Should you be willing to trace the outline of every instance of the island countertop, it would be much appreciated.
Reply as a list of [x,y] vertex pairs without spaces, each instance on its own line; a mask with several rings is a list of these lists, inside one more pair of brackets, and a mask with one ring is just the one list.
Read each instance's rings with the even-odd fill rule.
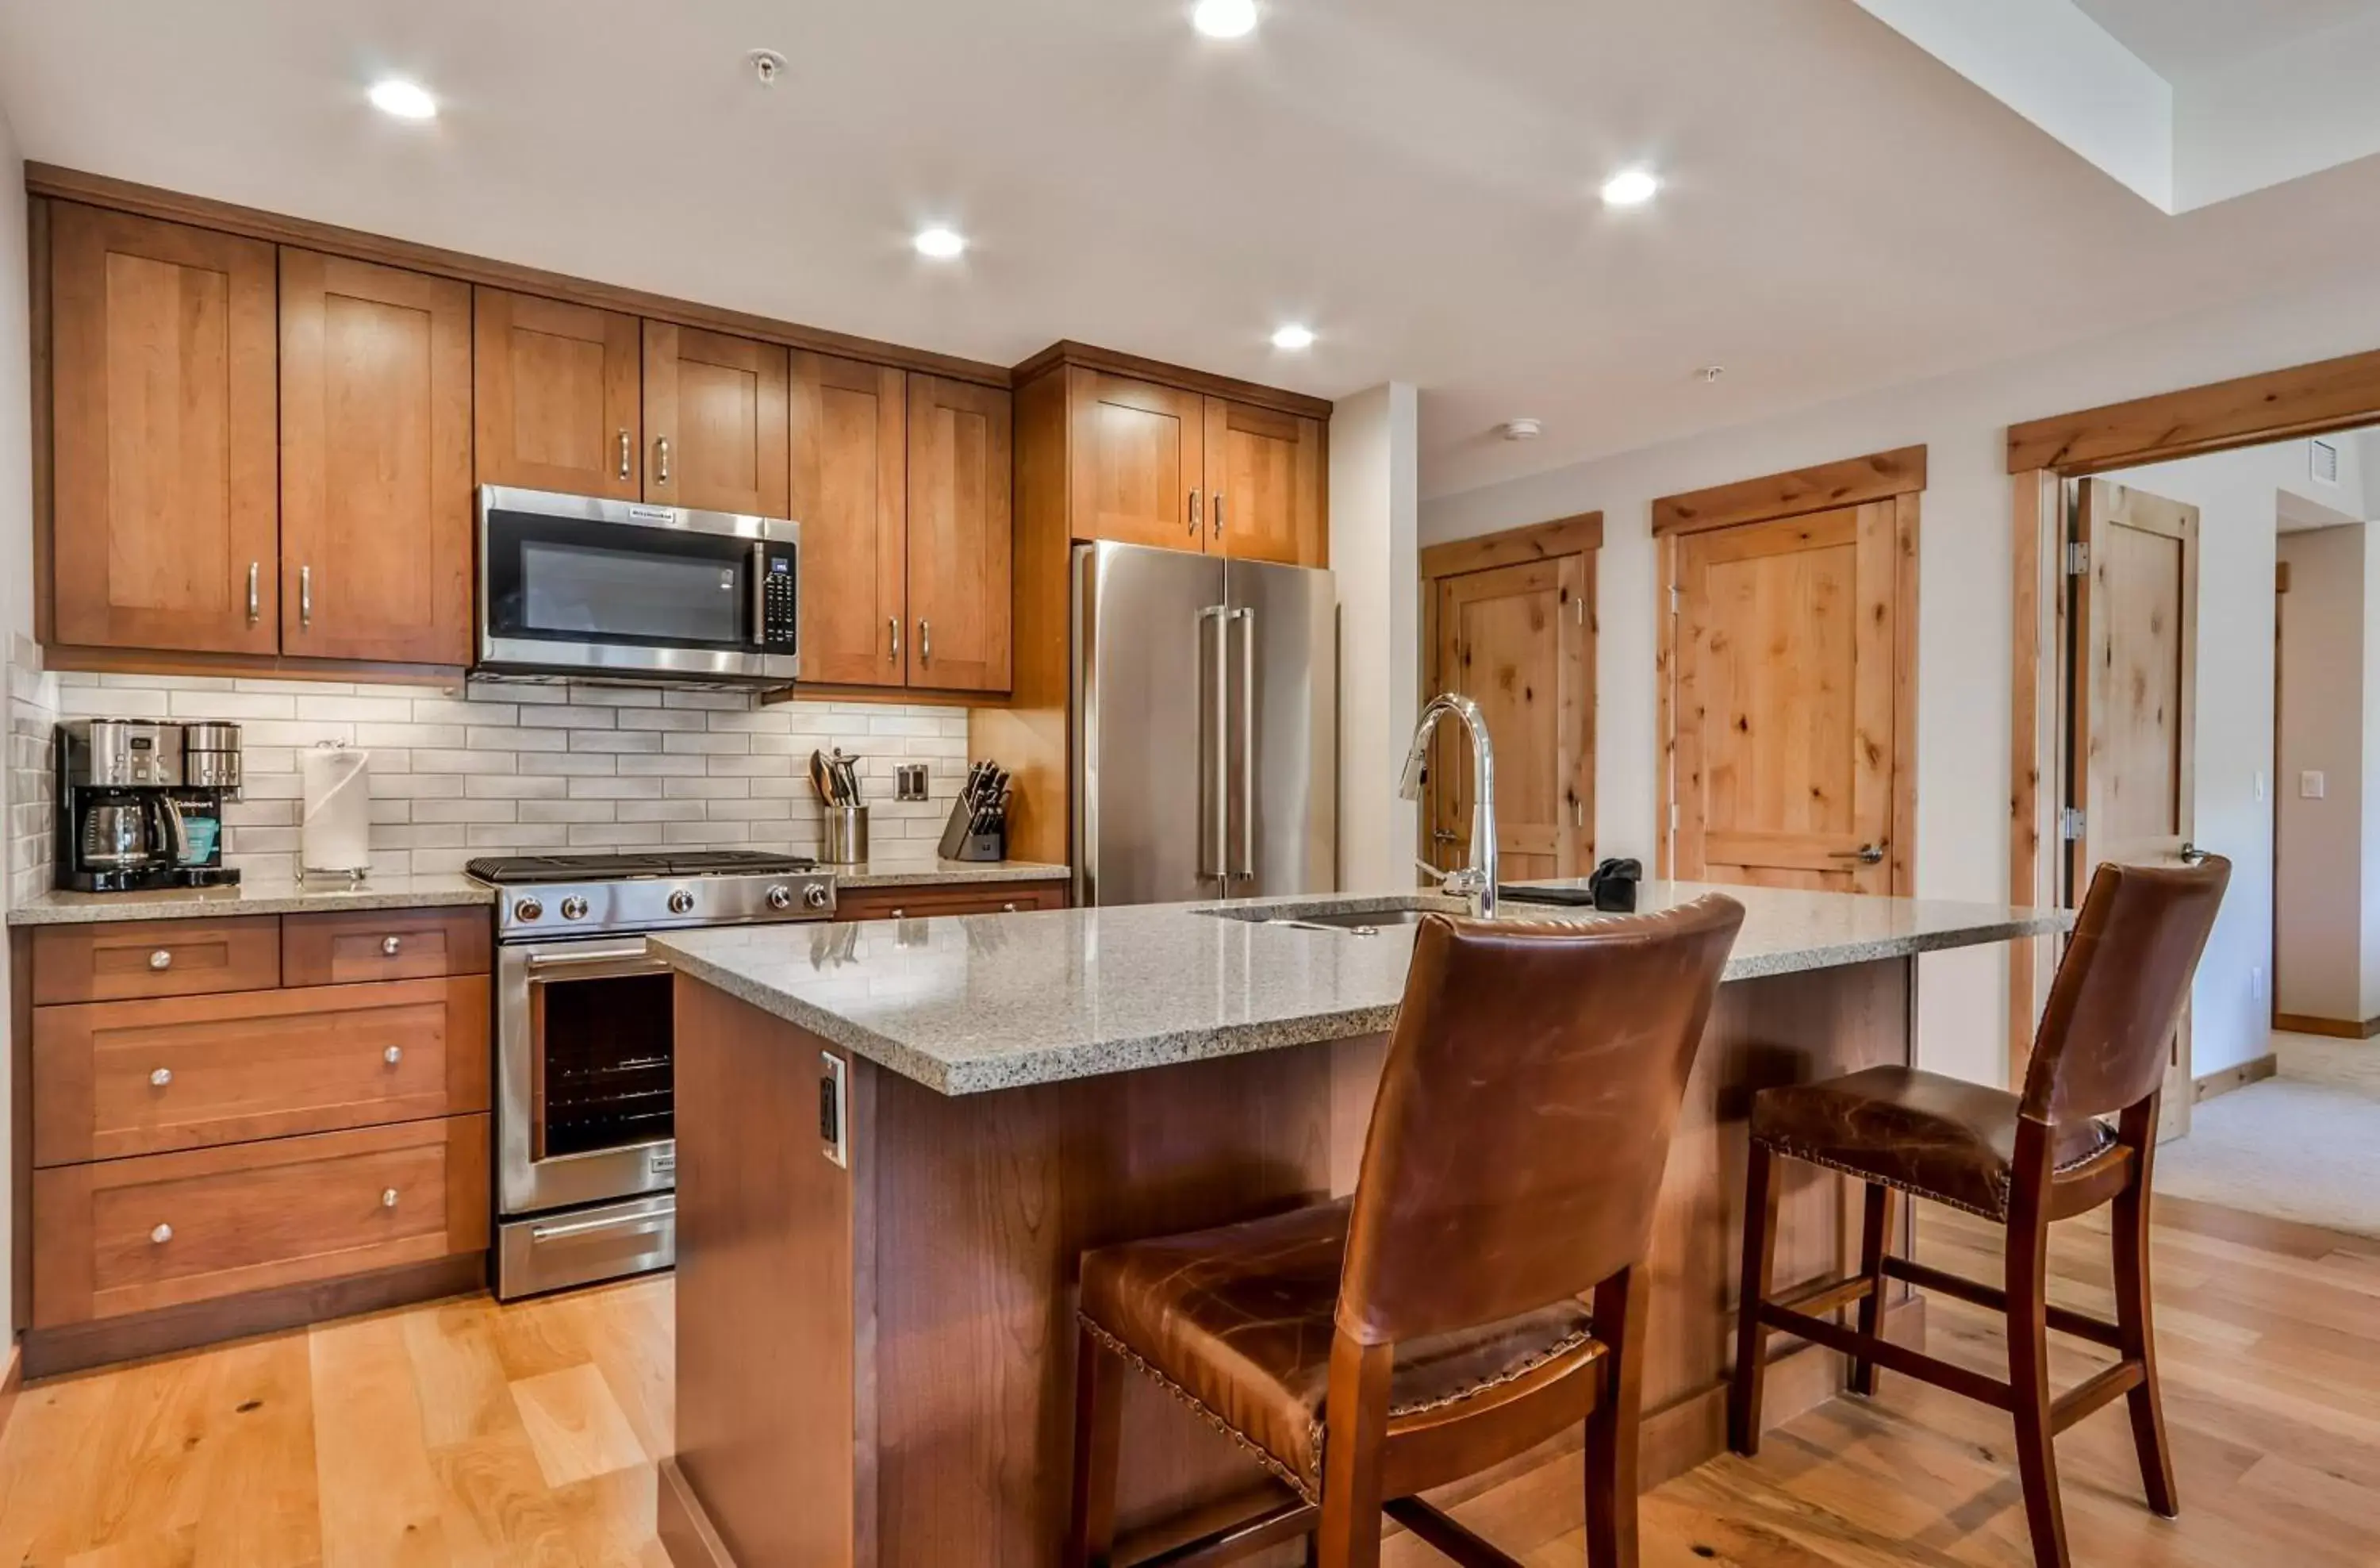
[[[1382,1032],[1392,1023],[1409,966],[1414,927],[1390,924],[1366,936],[1219,916],[1211,903],[828,925],[759,927],[672,932],[650,938],[650,949],[684,973],[947,1096],[965,1095]],[[1724,978],[1740,980],[2026,938],[2065,929],[2068,914],[1977,904],[1646,881],[1639,908],[1655,911],[1716,891],[1740,899],[1747,915]],[[1337,895],[1240,906],[1239,914],[1289,918],[1421,905],[1460,913],[1457,901]],[[1506,899],[1499,918],[1511,920],[1597,920],[1608,915]]]

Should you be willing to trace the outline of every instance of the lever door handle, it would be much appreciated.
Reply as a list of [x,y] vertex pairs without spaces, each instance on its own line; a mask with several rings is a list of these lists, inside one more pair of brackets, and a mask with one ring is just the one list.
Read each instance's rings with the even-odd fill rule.
[[1882,845],[1876,844],[1866,844],[1854,850],[1832,853],[1829,857],[1840,860],[1854,860],[1866,865],[1879,864],[1884,858],[1885,853]]
[[2180,847],[2179,852],[2180,859],[2187,865],[2194,866],[2202,863],[2210,857],[2210,853],[2191,842],[2186,841]]

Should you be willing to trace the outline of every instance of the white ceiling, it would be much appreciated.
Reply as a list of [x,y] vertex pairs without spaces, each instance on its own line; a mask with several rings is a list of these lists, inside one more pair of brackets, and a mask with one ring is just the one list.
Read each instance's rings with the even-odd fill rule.
[[[2157,212],[1849,0],[1271,0],[1255,38],[1222,46],[1190,32],[1185,0],[884,0],[872,4],[620,0],[107,0],[107,4],[0,4],[0,99],[30,157],[987,360],[1014,363],[1061,335],[1335,397],[1394,377],[1423,389],[1423,491],[1433,495],[2374,267],[2380,159],[2172,218]],[[363,84],[386,69],[415,74],[447,103],[431,127],[400,126],[363,105]],[[1609,214],[1592,194],[1608,171],[1645,159],[1670,186],[1651,209]],[[917,261],[905,239],[926,219],[955,222],[978,247],[955,268]],[[764,43],[791,57],[789,79],[764,92],[741,62]],[[1277,354],[1268,334],[1294,317],[1322,334],[1310,355]],[[1545,420],[1542,441],[1508,444],[1491,428],[1522,414]]]
[[2156,72],[2177,84],[2230,68],[2243,57],[2280,47],[2337,27],[2380,17],[2380,0],[2074,0],[2075,5]]

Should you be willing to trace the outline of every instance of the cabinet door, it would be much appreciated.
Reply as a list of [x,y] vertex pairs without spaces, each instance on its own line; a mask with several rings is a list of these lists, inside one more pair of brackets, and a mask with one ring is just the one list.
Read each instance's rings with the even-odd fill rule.
[[801,527],[799,638],[804,681],[896,687],[905,685],[908,668],[905,582],[908,529],[906,387],[899,371],[803,352],[794,357],[791,402],[792,515]]
[[270,244],[59,202],[52,218],[54,406],[53,624],[63,644],[271,654],[278,644],[274,258]]
[[1011,685],[1011,489],[1012,406],[1008,392],[915,374],[909,376],[907,610],[914,638],[909,653],[909,685],[935,689],[1003,691]]
[[690,508],[776,517],[788,517],[787,399],[788,351],[783,346],[647,320],[643,324],[643,401],[646,452],[645,500]]
[[636,317],[488,288],[475,289],[476,477],[481,482],[631,501],[643,497],[639,392],[640,327]]
[[1072,527],[1075,541],[1111,541],[1196,552],[1204,550],[1202,480],[1202,399],[1196,395],[1075,367],[1069,370]]
[[1210,397],[1205,400],[1205,473],[1208,497],[1208,549],[1232,557],[1308,566],[1327,566],[1328,552],[1324,507],[1323,432],[1320,421]]
[[472,534],[470,292],[462,283],[290,248],[281,253],[282,649],[285,654],[458,665],[470,660]]

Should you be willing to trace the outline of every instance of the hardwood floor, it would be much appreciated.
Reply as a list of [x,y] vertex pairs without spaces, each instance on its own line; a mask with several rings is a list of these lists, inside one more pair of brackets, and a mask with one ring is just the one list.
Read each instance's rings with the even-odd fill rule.
[[[671,1284],[660,1278],[503,1308],[483,1298],[412,1308],[28,1387],[0,1442],[0,1563],[14,1568],[262,1568],[468,1564],[475,1568],[666,1568],[652,1534],[654,1461],[671,1444]],[[2146,1513],[2121,1412],[2102,1412],[2059,1442],[2076,1562],[2097,1568],[2360,1567],[2380,1562],[2380,1243],[2168,1199],[2160,1204],[2156,1258],[2161,1358],[2185,1512],[2177,1523]],[[2030,1562],[2005,1417],[1889,1374],[1875,1402],[1839,1399],[1773,1434],[1757,1464],[1724,1459],[1660,1489],[1645,1502],[1645,1568],[1716,1563],[1742,1568],[2017,1568]],[[1581,1564],[1573,1458],[1524,1476],[1459,1508],[1464,1520],[1535,1565]],[[2085,1220],[2059,1229],[2056,1298],[2107,1311],[2105,1230]],[[1927,1262],[1989,1275],[1998,1269],[1997,1233],[1963,1216],[1925,1207],[1919,1248]],[[1937,1298],[1929,1307],[1940,1353],[1998,1371],[2001,1343],[1985,1313]],[[2086,1376],[2105,1353],[2061,1346],[2060,1384]],[[1392,1542],[1388,1560],[1402,1568],[1442,1562],[1408,1537]]]

